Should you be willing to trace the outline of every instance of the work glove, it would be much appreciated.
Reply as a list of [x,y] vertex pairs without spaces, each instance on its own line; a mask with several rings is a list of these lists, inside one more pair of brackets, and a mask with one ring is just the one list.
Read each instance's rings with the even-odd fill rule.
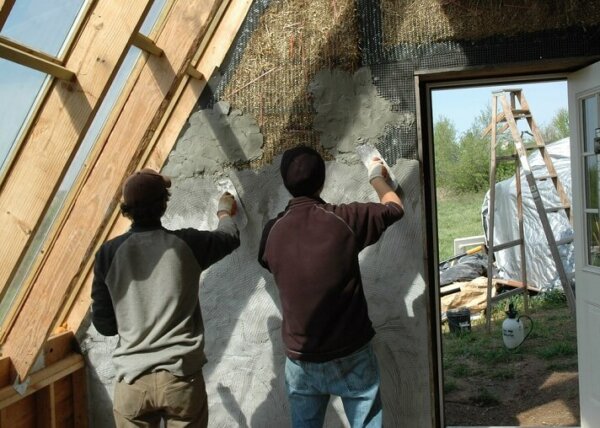
[[373,158],[372,162],[368,165],[368,179],[370,183],[374,179],[380,177],[387,181],[388,175],[387,170],[383,163],[383,161],[377,158]]
[[222,214],[227,214],[231,216],[235,215],[237,208],[237,204],[233,195],[226,191],[220,198],[218,204],[217,215],[219,216]]

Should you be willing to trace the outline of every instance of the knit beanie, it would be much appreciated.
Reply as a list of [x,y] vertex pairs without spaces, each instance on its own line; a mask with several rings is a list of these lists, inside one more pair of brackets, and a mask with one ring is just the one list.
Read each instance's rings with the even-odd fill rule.
[[314,196],[322,187],[325,180],[325,164],[320,154],[315,150],[306,146],[298,146],[284,152],[281,161],[280,170],[284,185],[289,192],[295,197],[302,196]]
[[171,181],[168,177],[164,176],[149,168],[145,168],[129,176],[124,183],[123,188],[123,199],[126,206],[133,207],[144,206],[155,202],[165,197],[167,193],[167,189],[171,186]]

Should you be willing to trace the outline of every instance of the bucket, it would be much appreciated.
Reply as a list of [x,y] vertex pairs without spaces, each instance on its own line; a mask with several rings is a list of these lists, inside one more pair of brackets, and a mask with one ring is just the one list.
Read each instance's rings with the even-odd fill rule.
[[460,333],[471,332],[470,311],[467,307],[463,307],[455,309],[449,309],[447,312],[447,318],[450,330],[452,332],[456,334]]

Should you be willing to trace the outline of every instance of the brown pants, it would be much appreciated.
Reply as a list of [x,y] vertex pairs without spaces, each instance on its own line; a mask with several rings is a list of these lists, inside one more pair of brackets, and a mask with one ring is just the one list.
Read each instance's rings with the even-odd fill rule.
[[115,384],[113,411],[117,428],[129,428],[133,427],[158,428],[162,418],[165,422],[165,427],[170,428],[196,427],[205,428],[208,424],[208,411],[207,398],[204,380],[201,372],[191,376],[177,377],[166,371],[161,371],[140,376],[131,384],[121,381]]

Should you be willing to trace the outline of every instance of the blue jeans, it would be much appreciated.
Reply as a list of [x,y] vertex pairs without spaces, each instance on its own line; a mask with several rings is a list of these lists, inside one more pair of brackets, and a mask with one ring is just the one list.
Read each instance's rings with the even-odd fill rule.
[[373,428],[382,426],[382,407],[379,388],[380,380],[378,364],[370,343],[357,351],[345,357],[321,363],[310,362],[286,359],[285,373],[287,392],[291,410],[293,428],[319,428],[323,426],[327,406],[331,395],[339,396],[342,400],[343,406],[351,427],[364,427]]

